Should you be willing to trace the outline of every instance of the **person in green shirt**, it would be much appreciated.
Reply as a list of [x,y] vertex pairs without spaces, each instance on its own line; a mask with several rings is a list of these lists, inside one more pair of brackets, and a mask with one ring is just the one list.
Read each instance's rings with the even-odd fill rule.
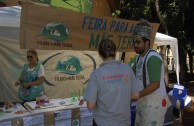
[[145,20],[141,20],[134,28],[133,35],[134,39],[133,40],[134,51],[138,54],[129,62],[129,64],[132,68],[133,69],[136,76],[137,84],[139,91],[140,92],[136,92],[133,98],[137,99],[136,112],[136,118],[135,125],[138,126],[162,126],[164,121],[165,115],[166,112],[171,103],[170,104],[166,90],[164,76],[164,67],[163,60],[159,53],[151,49],[150,46],[151,35],[152,29],[150,24]]

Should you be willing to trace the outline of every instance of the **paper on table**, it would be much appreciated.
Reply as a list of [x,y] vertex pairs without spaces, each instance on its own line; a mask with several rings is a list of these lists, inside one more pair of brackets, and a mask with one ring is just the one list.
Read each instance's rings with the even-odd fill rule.
[[6,119],[11,119],[12,118],[19,117],[31,114],[19,103],[16,103],[13,108],[8,109],[2,108],[3,112],[4,111],[0,116],[0,121],[2,121]]
[[93,122],[93,117],[91,116],[89,117],[81,118],[80,125],[81,126],[92,126]]
[[44,124],[44,115],[35,115],[37,116],[24,117],[23,120],[24,125],[28,125],[29,126],[39,124]]
[[[40,109],[52,108],[55,107],[65,106],[74,105],[72,103],[63,99],[51,99],[49,102],[48,106],[40,106]],[[25,105],[28,105],[26,106],[33,110],[37,109],[36,108],[36,101],[31,101],[33,102],[26,102]]]
[[72,111],[70,110],[64,110],[66,111],[61,111],[55,112],[54,116],[55,114],[55,120],[68,119],[72,117]]
[[59,120],[55,121],[55,126],[71,126],[71,119],[67,119],[63,120]]
[[80,118],[89,117],[89,116],[93,116],[93,111],[92,110],[88,110],[90,109],[83,107],[85,108],[80,108]]
[[8,122],[0,122],[0,126],[11,126],[11,121],[6,121]]

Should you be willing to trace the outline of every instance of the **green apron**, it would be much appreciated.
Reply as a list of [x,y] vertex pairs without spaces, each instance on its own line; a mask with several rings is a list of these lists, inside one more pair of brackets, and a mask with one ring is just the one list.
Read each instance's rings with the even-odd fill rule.
[[19,87],[18,94],[19,98],[24,101],[29,101],[36,100],[36,98],[42,96],[44,90],[43,85],[44,84],[40,84],[36,86],[32,86],[25,88],[27,87],[22,86],[24,83],[33,82],[37,80],[38,80],[38,71],[40,67],[40,63],[36,63],[38,64],[36,65],[33,71],[27,71],[27,70],[29,66],[29,64],[25,64],[21,73],[21,81],[22,85]]

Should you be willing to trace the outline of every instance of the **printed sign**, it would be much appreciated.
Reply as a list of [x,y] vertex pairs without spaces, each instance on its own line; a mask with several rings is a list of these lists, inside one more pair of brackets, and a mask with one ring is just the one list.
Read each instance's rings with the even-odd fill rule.
[[[108,38],[108,39],[112,39],[115,43],[117,47],[117,51],[128,52],[133,51],[132,42],[132,33],[134,26],[137,22],[137,21],[126,20],[122,19],[118,19],[110,17],[96,17],[92,15],[76,12],[69,10],[58,8],[41,6],[33,4],[27,3],[26,2],[22,4],[21,23],[21,32],[20,36],[21,48],[24,49],[32,48],[50,50],[83,50],[96,51],[101,40]],[[155,35],[158,28],[158,23],[151,23],[153,29],[152,32],[152,45],[155,38]]]

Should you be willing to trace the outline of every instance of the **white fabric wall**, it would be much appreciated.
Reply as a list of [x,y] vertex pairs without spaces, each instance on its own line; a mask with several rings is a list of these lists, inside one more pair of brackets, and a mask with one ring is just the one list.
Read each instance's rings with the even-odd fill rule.
[[158,46],[166,45],[170,45],[172,52],[175,63],[177,77],[177,81],[179,85],[179,58],[178,47],[178,43],[177,38],[172,37],[161,33],[157,33],[156,35],[155,42]]

